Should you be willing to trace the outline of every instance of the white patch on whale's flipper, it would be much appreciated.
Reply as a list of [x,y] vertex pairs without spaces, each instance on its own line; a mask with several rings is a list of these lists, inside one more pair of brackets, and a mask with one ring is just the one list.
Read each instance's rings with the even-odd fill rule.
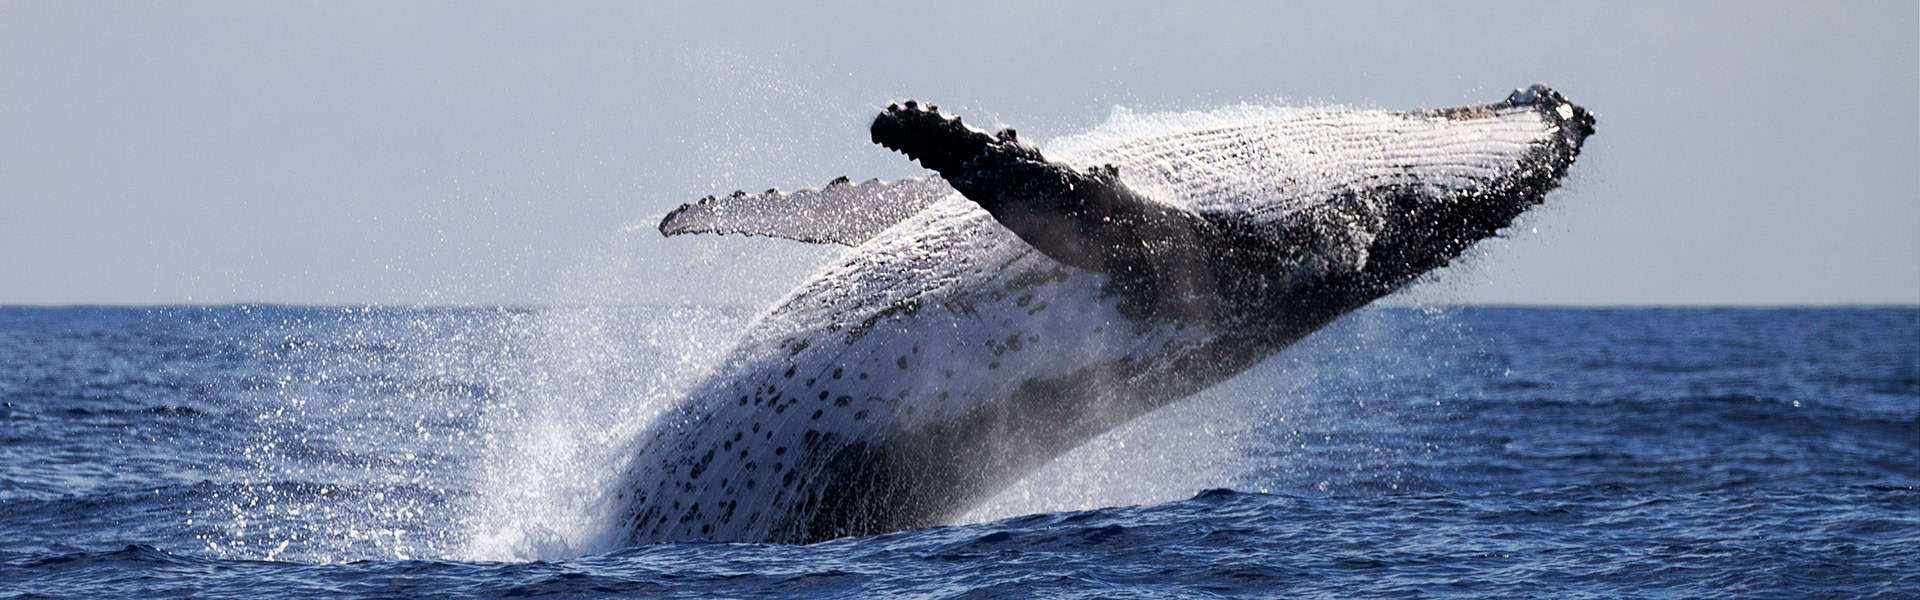
[[913,177],[890,181],[871,179],[859,183],[841,177],[818,189],[803,189],[790,192],[771,190],[756,194],[737,192],[723,197],[709,196],[693,203],[684,204],[667,215],[659,225],[660,232],[668,236],[692,233],[739,234],[775,237],[811,243],[830,243],[855,246],[955,191],[939,177]]

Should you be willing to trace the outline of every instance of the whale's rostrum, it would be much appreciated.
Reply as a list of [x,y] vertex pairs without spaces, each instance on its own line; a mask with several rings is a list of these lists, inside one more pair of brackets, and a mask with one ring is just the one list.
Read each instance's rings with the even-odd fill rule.
[[1407,111],[1255,108],[1166,116],[1152,123],[1120,123],[1039,149],[1007,129],[993,134],[911,100],[885,108],[871,125],[872,140],[916,160],[936,175],[892,181],[838,179],[819,189],[712,197],[680,207],[660,223],[662,234],[741,233],[854,246],[751,323],[738,347],[705,381],[650,426],[611,501],[624,543],[692,540],[805,542],[939,524],[1091,437],[1238,373],[1338,317],[1443,266],[1541,201],[1572,165],[1595,119],[1551,89],[1537,85],[1490,105]]

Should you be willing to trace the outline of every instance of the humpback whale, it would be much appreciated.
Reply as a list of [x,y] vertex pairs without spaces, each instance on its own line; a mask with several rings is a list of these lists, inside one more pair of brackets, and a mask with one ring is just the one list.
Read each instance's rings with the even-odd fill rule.
[[870,124],[871,139],[933,171],[894,181],[837,179],[820,188],[708,197],[673,210],[658,226],[662,234],[749,234],[854,247],[752,322],[736,349],[706,379],[641,433],[632,461],[609,499],[624,542],[706,541],[803,543],[941,524],[1060,454],[1127,421],[1231,377],[1337,318],[1446,264],[1544,199],[1571,166],[1594,127],[1594,116],[1544,85],[1531,86],[1493,104],[1414,110],[1254,109],[1169,116],[1155,125],[1060,140],[1044,149],[1021,140],[1014,130],[978,130],[930,105],[908,101],[886,107]]

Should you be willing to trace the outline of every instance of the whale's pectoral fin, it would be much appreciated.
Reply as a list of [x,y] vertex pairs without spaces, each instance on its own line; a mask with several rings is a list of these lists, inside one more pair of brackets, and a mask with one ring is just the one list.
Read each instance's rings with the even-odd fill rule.
[[886,108],[870,127],[873,142],[902,153],[940,174],[949,184],[982,207],[1029,245],[1059,262],[1086,269],[1123,275],[1160,272],[1196,246],[1192,243],[1207,229],[1206,221],[1193,213],[1149,199],[1121,183],[1117,169],[1107,166],[1082,170],[1047,160],[1038,149],[1018,141],[1012,129],[993,134],[964,125],[959,118],[943,116],[936,107],[909,101]]
[[659,224],[659,231],[666,236],[696,233],[761,235],[812,243],[832,243],[853,246],[862,242],[953,192],[953,188],[937,177],[919,177],[888,181],[873,179],[856,183],[842,176],[819,188],[803,189],[789,192],[772,189],[759,193],[738,192],[722,197],[711,196],[681,206],[669,213]]

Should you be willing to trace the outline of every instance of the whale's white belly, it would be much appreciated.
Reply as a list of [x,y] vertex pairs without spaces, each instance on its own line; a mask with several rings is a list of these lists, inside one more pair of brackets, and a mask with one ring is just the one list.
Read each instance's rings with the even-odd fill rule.
[[[753,327],[734,355],[676,411],[661,418],[627,477],[632,493],[645,498],[625,514],[634,542],[662,539],[758,540],[772,538],[824,488],[805,485],[833,476],[821,473],[820,454],[850,442],[877,443],[987,410],[1031,380],[1053,380],[1093,365],[1133,359],[1147,369],[1165,362],[1163,355],[1199,345],[1211,335],[1204,326],[1142,324],[1121,315],[1118,298],[1103,290],[1107,275],[1067,268],[1028,248],[975,205],[957,198],[937,204],[820,272]],[[985,468],[1014,469],[1032,465],[981,465]],[[954,456],[953,461],[984,460],[979,456]],[[980,440],[984,444],[1020,442]]]

